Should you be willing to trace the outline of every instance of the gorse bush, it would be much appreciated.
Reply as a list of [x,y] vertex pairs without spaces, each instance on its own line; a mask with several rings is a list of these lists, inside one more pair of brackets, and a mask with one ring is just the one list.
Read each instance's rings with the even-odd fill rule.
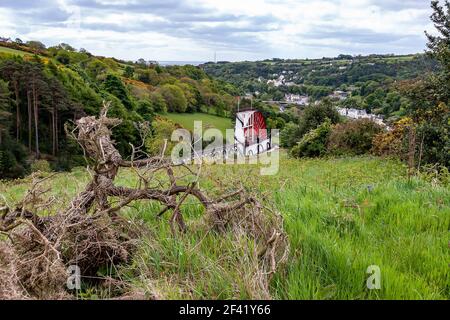
[[48,161],[46,160],[40,159],[42,160],[37,160],[32,163],[31,166],[31,171],[34,172],[39,172],[48,173],[52,171],[51,167]]
[[294,148],[292,148],[291,153],[294,157],[298,158],[307,157],[317,157],[324,156],[327,152],[327,143],[329,136],[331,132],[331,122],[328,118],[324,122],[315,129],[306,134]]
[[327,149],[330,154],[337,155],[360,155],[368,153],[372,148],[372,143],[375,136],[383,131],[383,127],[368,119],[357,119],[359,120],[345,122],[334,126],[329,137]]
[[[147,150],[150,155],[159,155],[164,151],[164,155],[170,155],[172,149],[175,144],[176,143],[171,141],[171,136],[173,131],[177,129],[177,126],[171,121],[167,119],[158,117],[152,122],[153,134],[146,139],[145,145]],[[165,151],[164,148],[164,147],[166,147]]]
[[449,109],[445,104],[441,103],[436,108],[430,108],[424,112],[415,113],[414,118],[406,117],[395,123],[392,130],[376,135],[373,141],[373,153],[380,156],[393,156],[405,161],[408,157],[408,153],[412,152],[417,166],[428,164],[433,164],[450,168],[450,113]]
[[387,132],[381,133],[375,136],[373,140],[373,149],[374,154],[381,156],[390,156],[397,157],[405,161],[408,150],[408,133],[414,128],[414,123],[412,119],[405,117],[399,121],[394,124],[393,129]]

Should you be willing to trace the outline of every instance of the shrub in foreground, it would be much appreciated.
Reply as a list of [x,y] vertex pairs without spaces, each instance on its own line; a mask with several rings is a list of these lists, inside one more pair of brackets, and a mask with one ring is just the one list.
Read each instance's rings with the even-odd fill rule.
[[375,136],[383,132],[383,127],[369,119],[357,119],[359,120],[350,121],[335,125],[332,129],[330,136],[329,136],[327,148],[329,153],[335,155],[360,155],[368,153],[372,148],[372,143]]
[[52,171],[51,167],[48,161],[43,159],[41,160],[37,160],[31,164],[31,171],[34,172],[39,172],[48,173]]
[[292,156],[297,158],[308,157],[317,157],[324,156],[327,151],[327,144],[328,138],[331,132],[331,122],[328,118],[327,120],[317,127],[316,129],[312,130],[305,135],[303,137],[297,145],[292,148],[291,152]]
[[373,153],[380,156],[395,156],[405,161],[408,150],[408,142],[407,140],[409,131],[413,128],[414,124],[411,118],[406,117],[395,123],[393,129],[390,131],[376,135],[373,140]]

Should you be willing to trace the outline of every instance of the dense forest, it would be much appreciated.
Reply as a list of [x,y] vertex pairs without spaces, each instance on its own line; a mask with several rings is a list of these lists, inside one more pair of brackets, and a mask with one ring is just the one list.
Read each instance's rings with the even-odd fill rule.
[[77,50],[67,44],[46,48],[42,43],[35,41],[23,43],[19,38],[13,42],[0,44],[0,174],[3,179],[24,176],[37,159],[46,159],[57,170],[64,170],[84,163],[81,151],[76,143],[66,138],[65,125],[69,131],[72,122],[83,115],[97,115],[103,100],[111,101],[110,115],[123,119],[122,123],[115,131],[114,138],[117,142],[119,151],[126,154],[130,147],[129,143],[137,144],[139,136],[134,124],[145,121],[151,123],[156,113],[173,112],[205,112],[221,115],[229,114],[234,104],[234,97],[236,90],[233,86],[212,79],[201,70],[192,66],[174,66],[162,67],[157,64],[140,59],[135,62],[121,61],[113,58],[97,57],[83,49]]

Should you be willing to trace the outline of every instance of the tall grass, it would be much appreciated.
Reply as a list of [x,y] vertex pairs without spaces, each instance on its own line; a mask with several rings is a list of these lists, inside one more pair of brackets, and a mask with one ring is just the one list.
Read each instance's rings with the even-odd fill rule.
[[[315,160],[301,160],[289,159],[283,154],[277,176],[260,176],[258,167],[247,165],[213,165],[203,167],[202,188],[213,194],[220,188],[232,188],[232,181],[238,181],[276,207],[285,217],[285,227],[291,241],[291,254],[288,264],[276,274],[271,283],[271,295],[278,299],[450,299],[450,253],[449,246],[450,210],[450,190],[448,186],[432,184],[420,178],[407,178],[407,168],[399,162],[368,157]],[[186,235],[172,236],[166,217],[159,219],[154,216],[161,209],[155,204],[143,202],[125,210],[121,213],[137,223],[144,223],[149,229],[148,234],[141,239],[139,249],[130,265],[119,270],[120,277],[131,282],[134,288],[161,298],[176,299],[242,299],[256,297],[252,283],[252,266],[256,262],[244,251],[247,245],[236,247],[228,236],[224,237],[208,230],[201,218],[203,210],[193,200],[182,207],[189,224],[189,231]],[[62,206],[89,180],[86,174],[78,170],[72,173],[57,175],[52,181],[53,192]],[[27,181],[0,183],[0,193],[11,203],[18,200],[26,189]],[[367,268],[372,265],[380,266],[381,273],[381,290],[369,290],[366,285]],[[126,171],[121,171],[117,183],[123,185],[134,185],[137,181]]]
[[226,137],[226,129],[234,129],[232,122],[230,118],[222,117],[210,114],[202,113],[167,113],[160,116],[167,118],[176,123],[180,125],[184,128],[193,132],[194,128],[194,121],[202,121],[203,129],[204,130],[211,128],[215,128],[221,131],[224,137]]
[[[273,286],[278,298],[297,299],[429,299],[449,298],[449,262],[448,235],[450,223],[450,193],[448,188],[431,186],[417,179],[409,180],[402,174],[407,172],[401,164],[376,159],[358,158],[350,159],[305,161],[300,166],[289,160],[284,163],[281,174],[287,169],[290,176],[299,178],[289,179],[289,187],[275,191],[274,196],[278,207],[286,217],[286,227],[296,252],[286,271],[279,274]],[[381,268],[381,290],[368,290],[366,286],[366,268],[372,264]]]

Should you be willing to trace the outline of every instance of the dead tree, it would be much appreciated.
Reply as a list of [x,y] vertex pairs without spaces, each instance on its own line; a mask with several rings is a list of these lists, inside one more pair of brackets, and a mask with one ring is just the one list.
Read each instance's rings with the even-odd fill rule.
[[[163,213],[172,210],[171,223],[176,223],[181,231],[186,232],[186,227],[180,209],[181,204],[189,194],[198,199],[205,208],[217,215],[224,211],[236,209],[254,201],[253,197],[245,197],[239,200],[224,204],[223,201],[237,195],[236,193],[223,197],[218,201],[211,200],[196,186],[196,182],[186,185],[179,185],[174,174],[174,166],[170,160],[160,156],[141,160],[125,161],[115,147],[111,135],[111,129],[120,124],[120,120],[107,117],[107,104],[102,111],[100,117],[84,117],[76,122],[76,128],[70,133],[81,146],[92,165],[93,178],[84,191],[73,200],[66,212],[77,211],[83,214],[88,213],[93,207],[96,212],[104,213],[114,216],[120,209],[136,200],[154,200],[159,202],[164,206]],[[128,168],[140,169],[145,173],[138,174],[143,187],[138,189],[115,186],[113,181],[121,167]],[[151,179],[157,171],[165,171],[170,182],[168,188],[162,189],[151,186]],[[119,197],[120,201],[117,205],[111,206],[108,197]],[[177,201],[178,196],[182,197]]]
[[[14,265],[14,273],[21,282],[16,291],[22,287],[27,288],[29,297],[64,296],[64,290],[58,291],[65,282],[65,267],[74,264],[81,266],[83,273],[90,272],[94,273],[112,259],[119,263],[127,261],[132,250],[130,241],[137,232],[124,223],[118,214],[120,210],[135,201],[156,201],[163,207],[158,216],[171,211],[170,224],[173,233],[186,232],[187,228],[181,209],[182,205],[189,196],[195,198],[205,209],[206,220],[211,223],[211,227],[219,232],[235,228],[242,230],[257,243],[255,255],[261,262],[261,285],[268,291],[268,279],[275,271],[279,263],[285,261],[288,253],[288,242],[283,230],[283,223],[280,215],[269,211],[252,195],[247,193],[243,188],[212,200],[198,187],[198,174],[184,164],[176,168],[169,159],[160,156],[136,160],[137,148],[133,147],[133,153],[130,160],[124,160],[111,139],[112,129],[120,123],[120,119],[107,118],[108,104],[106,104],[98,117],[90,116],[77,120],[72,130],[66,129],[67,133],[79,143],[89,164],[88,169],[92,178],[84,190],[75,197],[67,208],[46,217],[41,217],[38,212],[44,207],[48,212],[52,206],[53,198],[43,199],[47,191],[41,187],[43,181],[35,179],[25,198],[13,210],[6,206],[0,208],[0,232],[8,236],[10,240],[8,252],[13,251],[15,259],[8,262],[5,270]],[[117,186],[114,181],[121,167],[136,173],[139,182],[136,188]],[[182,177],[190,175],[195,178],[190,183],[181,183],[174,171],[186,172]],[[2,253],[0,249],[0,275],[2,268]],[[163,173],[166,177],[165,181],[158,179]],[[129,236],[124,238],[123,228]]]

